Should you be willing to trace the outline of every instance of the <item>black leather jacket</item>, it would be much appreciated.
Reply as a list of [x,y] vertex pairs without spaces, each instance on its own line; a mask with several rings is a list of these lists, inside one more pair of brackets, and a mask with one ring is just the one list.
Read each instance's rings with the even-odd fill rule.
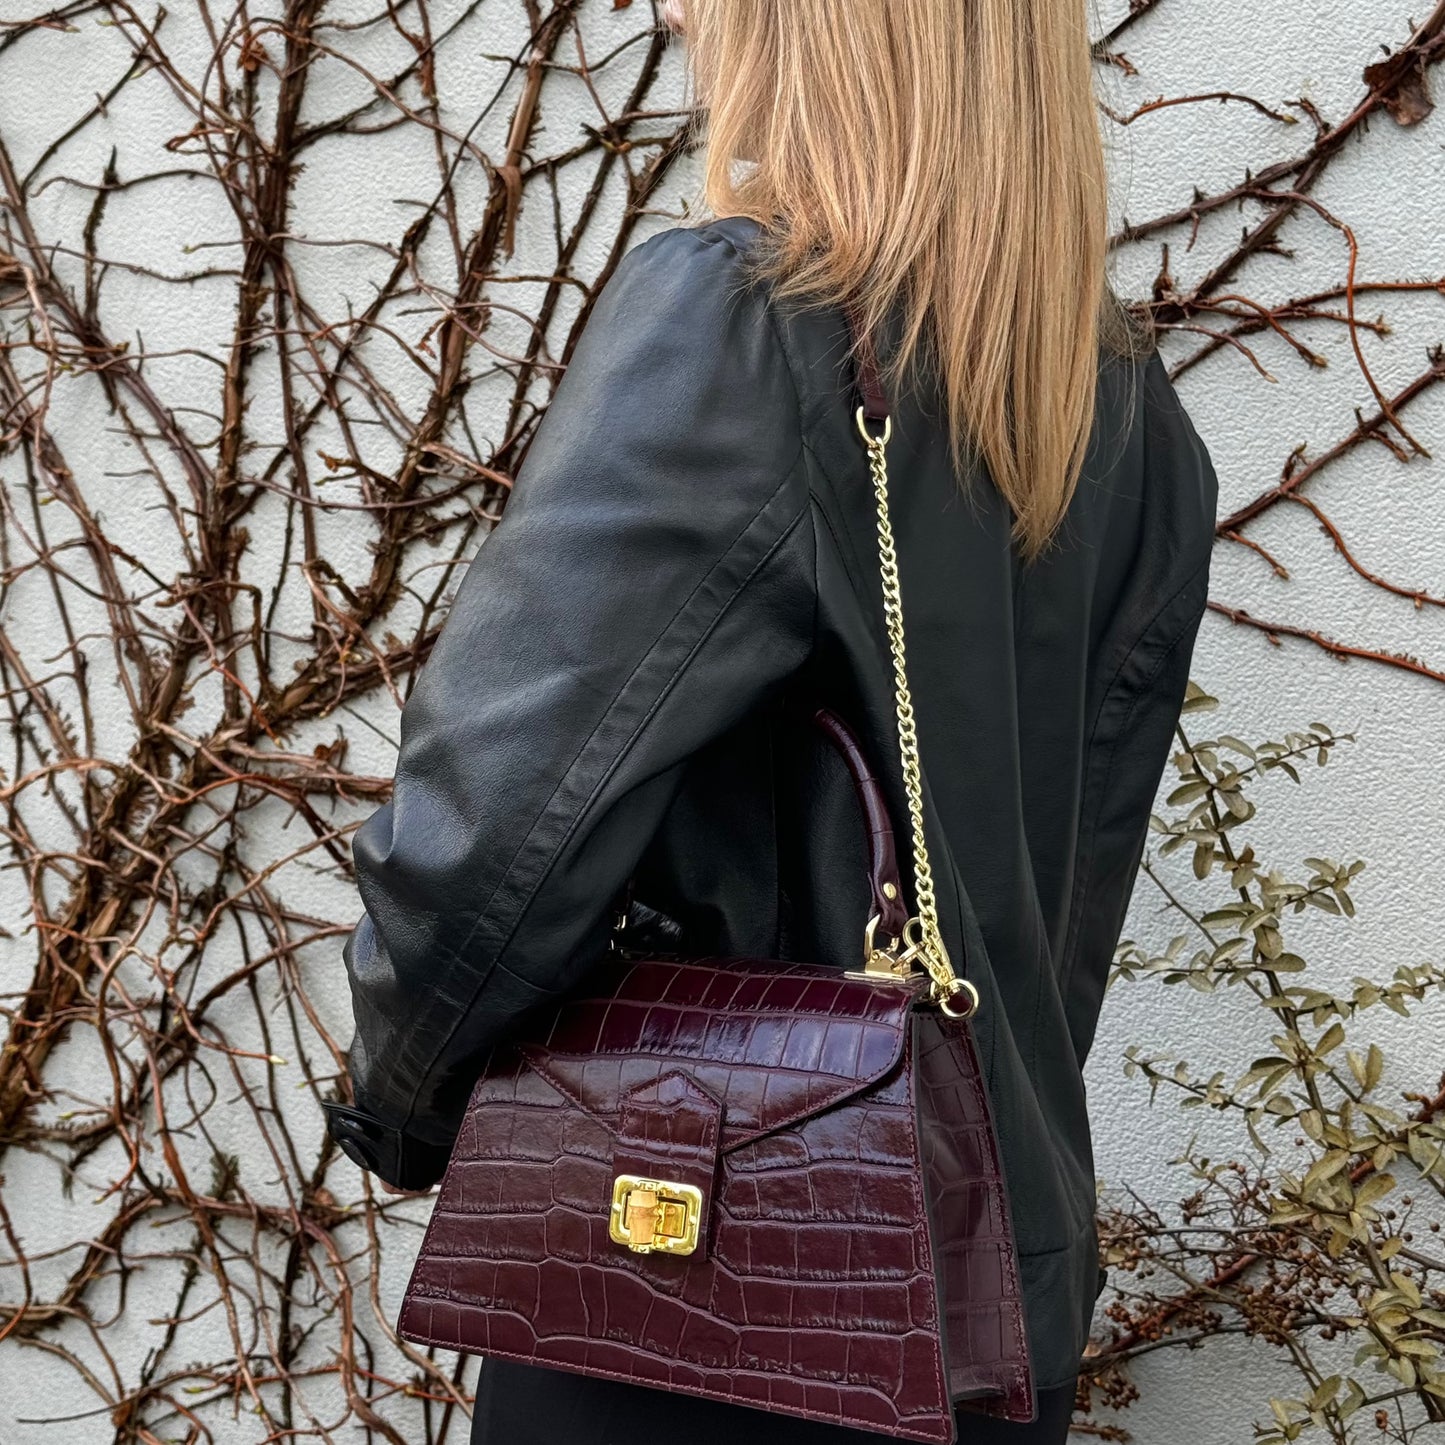
[[[731,219],[663,233],[630,252],[606,287],[521,471],[504,517],[466,574],[438,643],[403,712],[394,797],[356,833],[354,855],[365,914],[346,946],[357,1025],[350,1061],[357,1107],[331,1109],[331,1131],[349,1155],[392,1183],[423,1187],[440,1176],[471,1085],[490,1045],[578,979],[606,947],[611,903],[631,875],[640,903],[677,923],[673,950],[859,963],[867,901],[862,830],[842,766],[797,722],[804,704],[827,704],[852,723],[889,787],[909,878],[891,682],[866,458],[857,433],[845,323],[838,311],[785,309],[743,274],[753,223]],[[988,1075],[1011,1196],[1039,1387],[1072,1378],[1097,1285],[1092,1158],[1081,1075],[1184,690],[1206,591],[1217,483],[1207,455],[1155,355],[1101,365],[1098,419],[1084,475],[1056,546],[1029,568],[1010,549],[1008,513],[982,474],[959,486],[942,426],[921,397],[896,404],[889,458],[912,680],[927,790],[930,847],[946,941],[983,995],[975,1032]]]

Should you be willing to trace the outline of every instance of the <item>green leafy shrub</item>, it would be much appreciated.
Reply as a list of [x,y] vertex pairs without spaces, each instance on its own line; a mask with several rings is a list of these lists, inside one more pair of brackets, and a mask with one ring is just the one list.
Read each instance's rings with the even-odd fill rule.
[[[1204,1066],[1129,1047],[1125,1072],[1175,1096],[1183,1108],[1217,1111],[1235,1127],[1224,1160],[1190,1142],[1175,1162],[1187,1168],[1194,1190],[1167,1213],[1123,1191],[1105,1193],[1100,1212],[1102,1256],[1113,1286],[1105,1312],[1107,1338],[1096,1342],[1084,1393],[1116,1408],[1137,1397],[1126,1362],[1148,1352],[1243,1334],[1274,1348],[1300,1378],[1292,1396],[1270,1399],[1254,1439],[1268,1445],[1314,1436],[1336,1441],[1425,1439],[1445,1416],[1445,1076],[1403,1088],[1372,1029],[1384,1008],[1439,1037],[1438,1015],[1419,1005],[1437,1002],[1445,984],[1441,967],[1400,965],[1382,977],[1359,972],[1341,989],[1339,957],[1351,944],[1343,931],[1331,957],[1306,958],[1297,919],[1313,910],[1347,927],[1356,910],[1350,890],[1365,864],[1311,856],[1295,867],[1267,865],[1251,840],[1256,795],[1281,774],[1298,785],[1309,762],[1323,766],[1349,738],[1317,723],[1254,747],[1224,732],[1206,741],[1191,738],[1189,719],[1216,708],[1216,700],[1191,685],[1174,762],[1179,781],[1153,825],[1158,844],[1142,870],[1182,929],[1159,953],[1127,939],[1118,950],[1111,985],[1187,987],[1211,997],[1215,1017],[1227,1010],[1229,1030],[1200,1030]],[[1094,1425],[1103,1438],[1128,1439],[1119,1425]],[[1445,1050],[1426,1048],[1426,1057],[1445,1063]]]

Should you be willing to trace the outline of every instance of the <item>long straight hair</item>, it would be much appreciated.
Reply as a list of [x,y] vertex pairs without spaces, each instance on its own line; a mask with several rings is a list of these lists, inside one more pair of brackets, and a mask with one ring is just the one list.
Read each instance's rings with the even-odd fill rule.
[[925,361],[936,373],[957,466],[980,456],[1013,515],[1015,539],[1027,559],[1041,554],[1062,519],[1077,483],[1093,423],[1101,346],[1130,351],[1139,339],[1107,286],[1108,204],[1105,163],[1096,112],[1085,0],[683,0],[689,62],[706,137],[704,200],[714,215],[750,215],[764,228],[757,269],[785,296],[853,305],[871,331],[901,307],[901,343],[886,360],[889,382],[897,388]]

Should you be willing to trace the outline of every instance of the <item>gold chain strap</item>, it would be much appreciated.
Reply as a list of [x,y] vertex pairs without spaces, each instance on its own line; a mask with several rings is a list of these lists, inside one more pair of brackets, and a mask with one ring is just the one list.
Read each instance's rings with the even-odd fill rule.
[[978,1008],[979,994],[971,982],[955,973],[940,931],[932,871],[925,836],[921,769],[915,717],[908,681],[900,576],[890,514],[886,449],[891,435],[891,419],[886,419],[881,434],[870,432],[864,409],[858,408],[857,424],[867,449],[877,508],[877,529],[885,618],[892,658],[898,734],[911,831],[917,914],[909,920],[893,951],[879,950],[894,973],[906,976],[919,961],[931,976],[930,997],[949,1017],[966,1018]]

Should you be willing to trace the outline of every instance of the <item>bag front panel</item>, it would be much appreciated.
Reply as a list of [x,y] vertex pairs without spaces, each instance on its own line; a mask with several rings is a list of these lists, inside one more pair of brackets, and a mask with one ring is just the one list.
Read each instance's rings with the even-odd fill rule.
[[[922,1441],[952,1441],[933,1250],[925,1209],[907,992],[794,966],[780,971],[793,981],[780,989],[778,966],[724,963],[667,965],[688,975],[664,979],[655,963],[633,979],[654,1001],[642,1034],[604,999],[606,1018],[588,1019],[577,1003],[548,1040],[573,1039],[570,1052],[535,1046],[500,1050],[474,1093],[403,1307],[400,1333],[418,1342],[617,1378]],[[635,1253],[611,1239],[608,1224],[620,1116],[607,1107],[625,1097],[628,1079],[693,1068],[700,1091],[736,1100],[707,1217],[705,1247],[697,1256]],[[723,1010],[728,999],[754,1002],[725,1021],[697,1016],[703,1000]],[[659,986],[686,1015],[686,1020],[655,1013]],[[883,1052],[880,1032],[896,1031],[896,1042]],[[572,1087],[584,1078],[593,1089],[585,1100]],[[790,1119],[760,1134],[760,1121]],[[815,1110],[794,1118],[801,1097]],[[732,1059],[723,1088],[717,1069]]]

